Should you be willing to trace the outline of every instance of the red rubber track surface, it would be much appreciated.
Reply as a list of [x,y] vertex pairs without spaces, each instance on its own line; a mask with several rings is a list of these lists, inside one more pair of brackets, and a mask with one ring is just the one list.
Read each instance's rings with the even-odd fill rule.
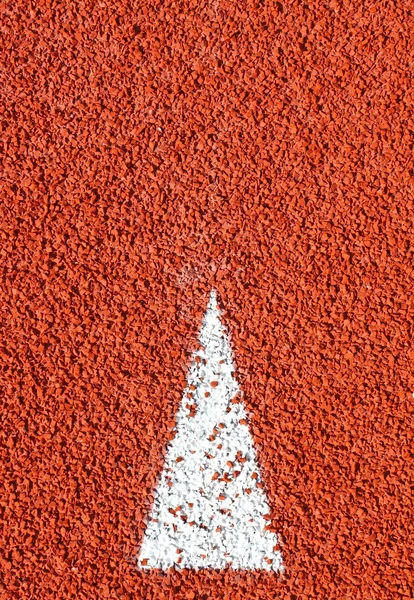
[[[1,3],[1,125],[2,129],[1,240],[2,522],[0,596],[6,599],[179,599],[391,600],[413,597],[412,440],[414,375],[413,324],[413,6],[411,2],[338,2],[202,1],[165,2],[19,0]],[[283,543],[285,573],[195,571],[139,572],[134,565],[200,325],[211,288],[216,287],[225,322],[231,333],[238,378],[244,394],[276,530]]]

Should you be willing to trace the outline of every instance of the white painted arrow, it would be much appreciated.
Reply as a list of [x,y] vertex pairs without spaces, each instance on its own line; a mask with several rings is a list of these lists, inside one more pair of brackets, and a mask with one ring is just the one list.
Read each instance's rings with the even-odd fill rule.
[[256,454],[238,384],[233,375],[234,370],[228,336],[221,322],[214,289],[204,317],[199,339],[202,349],[194,354],[188,377],[188,382],[177,417],[175,437],[168,448],[165,464],[155,495],[152,513],[147,526],[138,561],[139,567],[144,569],[191,568],[221,569],[227,566],[236,569],[263,569],[275,571],[283,571],[281,552],[276,549],[278,542],[277,536],[267,529],[269,508],[261,481]]

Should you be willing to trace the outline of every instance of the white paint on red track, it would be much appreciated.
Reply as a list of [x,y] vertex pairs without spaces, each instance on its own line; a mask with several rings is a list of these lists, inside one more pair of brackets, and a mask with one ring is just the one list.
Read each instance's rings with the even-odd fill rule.
[[155,495],[155,499],[138,560],[139,567],[145,569],[191,568],[220,569],[224,568],[283,571],[281,552],[275,548],[278,543],[276,534],[267,530],[269,508],[261,480],[256,454],[238,384],[233,375],[234,370],[228,336],[221,322],[215,294],[213,290],[203,321],[199,337],[202,348],[194,354],[188,377],[188,382],[177,417],[175,436],[168,449],[165,464]]

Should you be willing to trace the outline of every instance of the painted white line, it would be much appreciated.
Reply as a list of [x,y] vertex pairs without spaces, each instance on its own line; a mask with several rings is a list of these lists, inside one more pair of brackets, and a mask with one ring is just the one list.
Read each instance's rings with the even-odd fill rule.
[[203,349],[194,354],[188,377],[188,383],[178,412],[175,437],[168,448],[164,469],[161,475],[138,560],[138,567],[144,569],[166,569],[170,567],[196,569],[221,569],[227,566],[234,569],[263,569],[283,572],[282,553],[275,548],[278,543],[277,535],[267,529],[269,508],[262,484],[253,441],[249,430],[245,408],[240,399],[240,389],[233,375],[234,370],[228,337],[221,321],[215,293],[213,289],[198,338]]

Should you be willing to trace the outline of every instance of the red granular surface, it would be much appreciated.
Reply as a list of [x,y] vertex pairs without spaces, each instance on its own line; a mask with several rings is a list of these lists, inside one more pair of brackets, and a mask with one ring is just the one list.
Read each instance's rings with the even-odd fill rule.
[[[292,2],[203,0],[174,2],[15,0],[1,4],[2,186],[1,201],[2,421],[2,521],[0,591],[4,599],[193,599],[380,600],[413,597],[412,441],[413,425],[413,130],[413,6],[411,2]],[[285,575],[228,571],[139,572],[134,563],[182,392],[201,320],[211,288],[215,286],[232,339],[238,376],[250,417],[275,528],[283,542]]]

